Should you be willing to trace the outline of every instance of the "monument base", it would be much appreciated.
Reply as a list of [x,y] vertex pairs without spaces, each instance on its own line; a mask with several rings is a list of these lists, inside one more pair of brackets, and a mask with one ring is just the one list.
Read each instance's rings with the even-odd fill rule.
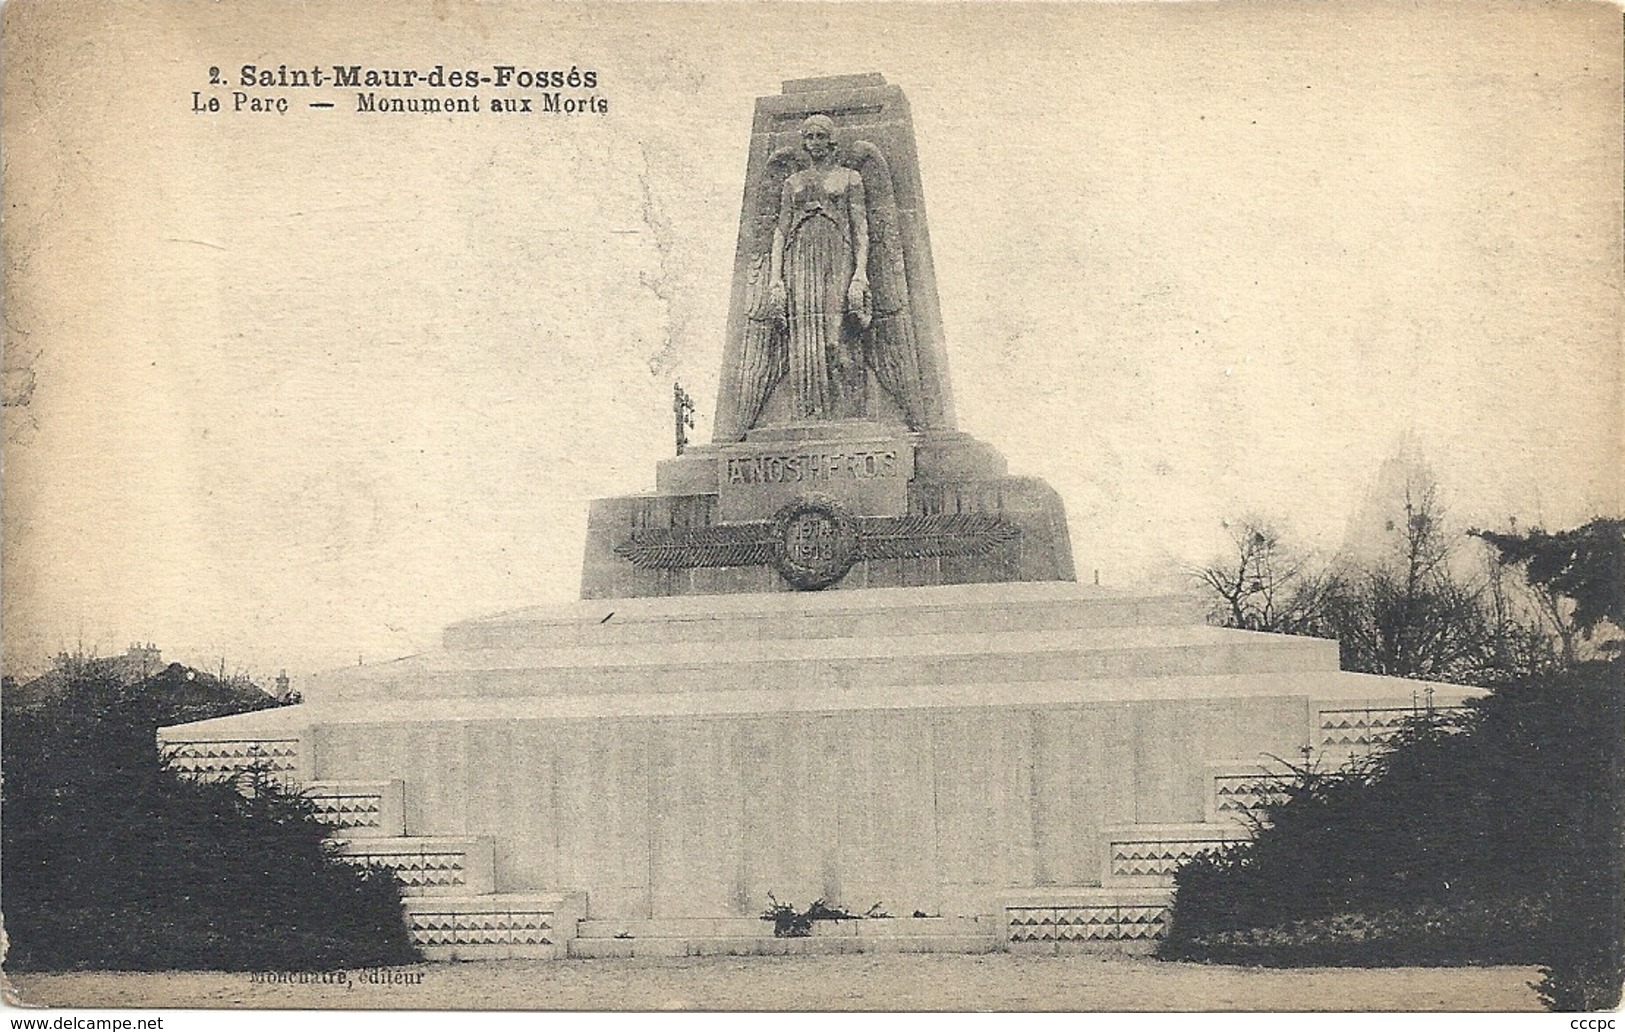
[[[774,565],[760,546],[773,544],[769,523],[787,507],[805,501],[830,503],[853,517],[857,554],[828,586],[835,589],[926,586],[1022,581],[1069,581],[1075,578],[1064,507],[1057,493],[1041,479],[1009,476],[1004,458],[991,446],[959,432],[911,433],[868,421],[768,427],[750,431],[742,443],[701,446],[658,465],[656,493],[595,500],[589,512],[581,595],[583,599],[794,591],[799,584]],[[633,554],[638,541],[655,541],[660,547]],[[866,532],[885,546],[865,549]]]
[[[1148,946],[1161,934],[1172,872],[1185,857],[1241,835],[1282,759],[1333,766],[1376,747],[1419,706],[1416,682],[1338,671],[1335,642],[1207,628],[1182,599],[1127,596],[1069,583],[1003,584],[578,602],[454,624],[437,653],[343,671],[312,684],[302,705],[162,729],[160,739],[181,769],[219,777],[265,761],[344,826],[345,854],[397,868],[410,891],[415,933],[443,955],[595,955],[633,950],[614,923],[647,922],[644,951],[770,951],[771,931],[753,937],[704,922],[755,921],[773,898],[802,907],[819,898],[861,914],[875,904],[898,919],[919,913],[948,923],[886,929],[869,922],[851,943],[806,949],[989,948],[1033,949]],[[1474,690],[1432,684],[1436,706],[1456,706]],[[875,936],[924,935],[904,944]]]

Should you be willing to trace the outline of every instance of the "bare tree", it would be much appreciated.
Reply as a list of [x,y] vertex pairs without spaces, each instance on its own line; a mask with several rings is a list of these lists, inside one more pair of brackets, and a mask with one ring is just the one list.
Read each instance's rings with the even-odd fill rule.
[[1485,604],[1485,584],[1460,577],[1452,567],[1453,543],[1446,530],[1434,483],[1408,484],[1403,499],[1403,521],[1391,524],[1399,534],[1395,550],[1361,568],[1346,570],[1329,608],[1330,626],[1342,645],[1343,666],[1351,670],[1430,680],[1477,683],[1494,678],[1496,645],[1493,618]]
[[1555,635],[1533,590],[1519,579],[1508,578],[1505,566],[1495,557],[1493,548],[1487,548],[1484,563],[1484,600],[1493,633],[1493,665],[1511,677],[1553,672],[1567,664],[1560,660],[1560,652],[1554,641]]
[[1314,635],[1324,635],[1326,602],[1333,589],[1334,576],[1320,567],[1312,555],[1285,546],[1280,532],[1264,519],[1248,518],[1234,524],[1226,523],[1232,545],[1227,554],[1192,572],[1197,581],[1211,593],[1210,622],[1240,629]]
[[[1366,538],[1330,564],[1287,544],[1274,523],[1254,517],[1225,524],[1231,542],[1225,554],[1191,573],[1209,600],[1209,622],[1234,628],[1337,638],[1345,670],[1489,686],[1568,667],[1586,656],[1591,630],[1615,616],[1625,619],[1618,571],[1625,566],[1625,520],[1598,520],[1576,530],[1550,534],[1535,530],[1524,535],[1471,531],[1497,551],[1492,560],[1478,564],[1460,551],[1461,535],[1448,529],[1436,482],[1425,471],[1407,478],[1390,517],[1373,510]],[[1521,568],[1524,577],[1507,576],[1508,566]]]

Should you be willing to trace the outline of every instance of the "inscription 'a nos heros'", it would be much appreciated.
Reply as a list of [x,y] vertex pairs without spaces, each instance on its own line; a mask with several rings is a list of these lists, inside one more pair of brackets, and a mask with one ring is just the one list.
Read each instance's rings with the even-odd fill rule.
[[880,451],[809,453],[725,458],[724,476],[728,484],[767,484],[838,480],[863,480],[898,477],[899,473],[896,451]]

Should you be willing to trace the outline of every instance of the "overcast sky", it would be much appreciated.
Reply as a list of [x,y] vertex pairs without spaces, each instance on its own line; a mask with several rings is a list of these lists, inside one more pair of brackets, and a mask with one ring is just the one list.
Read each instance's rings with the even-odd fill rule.
[[[96,19],[65,5],[8,5],[5,77],[7,394],[4,500],[6,669],[23,670],[76,641],[105,653],[148,639],[185,662],[295,674],[431,649],[448,621],[577,595],[587,499],[652,489],[654,462],[670,453],[670,383],[677,378],[699,399],[701,440],[709,436],[753,101],[789,77],[880,71],[911,99],[960,426],[1055,486],[1066,503],[1079,575],[1130,587],[1215,552],[1224,519],[1252,513],[1285,520],[1306,545],[1335,550],[1385,459],[1410,446],[1434,469],[1456,522],[1568,525],[1621,509],[1621,20],[1607,5],[720,6],[302,5],[239,3],[108,6]],[[294,98],[288,115],[193,114],[208,66],[299,65],[595,68],[608,116],[364,116],[345,90]]]

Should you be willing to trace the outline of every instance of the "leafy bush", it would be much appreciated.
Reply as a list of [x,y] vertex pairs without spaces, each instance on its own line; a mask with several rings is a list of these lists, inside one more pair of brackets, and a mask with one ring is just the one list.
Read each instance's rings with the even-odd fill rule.
[[228,785],[194,782],[169,769],[157,753],[154,729],[169,720],[165,698],[141,685],[125,688],[112,678],[90,672],[75,679],[69,692],[47,709],[5,712],[0,872],[11,969],[314,969],[412,962],[419,957],[405,930],[397,881],[389,871],[360,869],[335,859],[310,802],[266,783],[246,797]]
[[[1385,753],[1342,773],[1297,769],[1265,807],[1254,839],[1196,859],[1177,873],[1173,921],[1163,956],[1257,963],[1535,963],[1547,968],[1539,990],[1553,1006],[1612,1007],[1618,1002],[1625,969],[1621,967],[1621,878],[1625,865],[1625,665],[1617,658],[1582,664],[1567,674],[1505,686],[1474,703],[1465,718],[1415,720]],[[1368,931],[1364,936],[1332,934],[1339,916],[1355,915]]]

